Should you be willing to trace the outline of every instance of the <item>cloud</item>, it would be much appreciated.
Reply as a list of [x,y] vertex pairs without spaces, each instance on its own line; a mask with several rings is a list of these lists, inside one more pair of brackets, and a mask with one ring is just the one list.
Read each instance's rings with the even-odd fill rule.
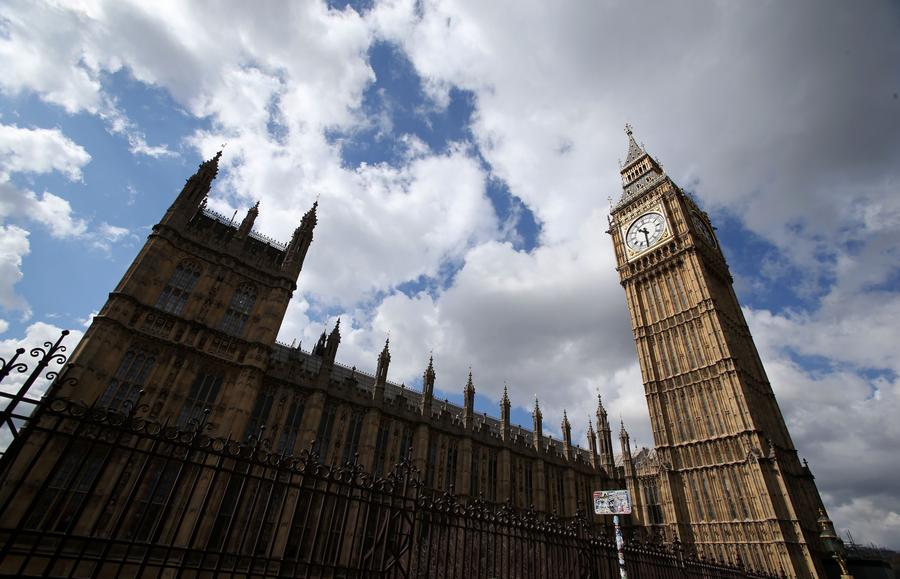
[[67,137],[59,129],[29,128],[0,124],[0,220],[15,219],[21,221],[28,220],[36,222],[47,228],[52,236],[61,239],[87,239],[96,247],[108,249],[110,243],[118,241],[128,233],[127,229],[103,222],[94,230],[90,229],[88,220],[75,216],[69,200],[47,191],[39,193],[16,186],[11,179],[14,174],[41,174],[59,172],[71,181],[82,180],[82,167],[91,161],[91,157],[84,148]]
[[6,310],[21,311],[24,319],[30,317],[31,311],[25,299],[15,292],[15,285],[23,278],[22,267],[23,257],[30,252],[30,245],[28,239],[28,231],[13,225],[0,225],[0,306]]
[[46,173],[57,171],[63,174],[71,181],[81,180],[82,176],[81,170],[92,158],[84,148],[65,136],[59,129],[29,128],[22,128],[15,125],[0,125],[0,179],[7,180],[12,173]]

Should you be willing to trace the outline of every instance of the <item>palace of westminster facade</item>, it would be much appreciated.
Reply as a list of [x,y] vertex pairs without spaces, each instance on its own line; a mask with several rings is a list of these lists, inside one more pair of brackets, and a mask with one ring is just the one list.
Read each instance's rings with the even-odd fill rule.
[[568,420],[564,415],[561,441],[542,435],[542,414],[536,400],[531,431],[510,424],[510,398],[504,391],[497,419],[474,411],[475,388],[470,373],[462,407],[434,398],[436,375],[431,359],[425,366],[421,393],[388,381],[391,356],[386,342],[373,376],[339,364],[340,322],[308,352],[275,342],[317,225],[316,204],[305,215],[286,247],[253,231],[257,206],[238,225],[206,208],[206,198],[218,170],[219,153],[189,179],[91,325],[71,358],[83,392],[102,406],[121,409],[140,396],[151,418],[169,417],[184,428],[208,417],[210,430],[233,439],[264,439],[276,452],[290,454],[314,444],[324,463],[341,463],[354,457],[376,476],[405,456],[421,471],[427,487],[494,502],[510,501],[514,507],[570,516],[599,489],[629,488],[634,505],[631,525],[647,528],[650,534],[691,545],[702,554],[726,560],[738,555],[751,566],[794,577],[823,577],[815,518],[822,503],[809,469],[798,458],[735,295],[727,265],[707,216],[628,132],[629,151],[621,171],[624,193],[612,210],[609,228],[630,313],[656,447],[633,454],[624,425],[617,429],[618,449],[603,403],[598,400],[595,423],[589,424],[587,449],[574,445]]

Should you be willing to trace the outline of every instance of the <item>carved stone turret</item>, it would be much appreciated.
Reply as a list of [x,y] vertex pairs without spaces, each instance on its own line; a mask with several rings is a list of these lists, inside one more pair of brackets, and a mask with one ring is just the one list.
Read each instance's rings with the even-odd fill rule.
[[310,245],[313,239],[313,232],[317,223],[317,216],[316,214],[318,201],[316,201],[303,217],[300,226],[295,229],[291,241],[288,246],[282,267],[285,269],[290,269],[299,273]]
[[389,338],[386,341],[383,349],[379,355],[377,365],[375,377],[375,382],[373,392],[373,398],[379,401],[383,401],[385,393],[387,379],[388,369],[390,363]]
[[472,377],[472,373],[470,369],[468,376],[468,379],[464,391],[464,424],[466,429],[471,430],[474,425],[474,408],[475,390]]
[[340,318],[338,318],[335,326],[328,336],[324,346],[324,350],[322,355],[323,361],[323,365],[332,366],[334,365],[339,344],[341,340],[340,329]]
[[259,213],[259,200],[249,210],[239,226],[237,236],[240,237],[246,237],[251,232],[256,219]]
[[592,425],[592,421],[589,417],[587,433],[588,445],[591,455],[591,464],[596,469],[600,468],[600,462],[597,450],[597,443],[595,433]]
[[431,417],[431,412],[433,400],[436,375],[433,365],[433,356],[430,355],[428,365],[423,376],[423,394],[421,402],[421,414],[426,417]]
[[563,439],[563,446],[564,454],[567,460],[571,460],[573,456],[572,448],[571,429],[571,425],[567,417],[566,411],[564,410],[561,424],[561,428]]
[[624,426],[624,422],[622,422],[620,432],[620,441],[624,472],[626,477],[634,477],[634,471],[633,460],[630,445],[630,437]]
[[220,149],[214,157],[200,164],[196,173],[186,180],[184,187],[169,208],[159,223],[177,227],[185,225],[189,221],[204,207],[206,198],[217,175],[222,152]]
[[502,439],[506,441],[510,439],[510,421],[511,405],[508,393],[508,389],[506,385],[504,385],[504,391],[500,406],[501,412],[501,433]]
[[611,431],[606,410],[603,405],[601,396],[598,393],[597,424],[597,431],[599,458],[599,463],[609,476],[614,476],[615,470],[615,462],[612,444]]
[[536,450],[540,451],[542,448],[542,441],[543,437],[542,432],[542,415],[537,397],[536,396],[533,414],[533,445]]

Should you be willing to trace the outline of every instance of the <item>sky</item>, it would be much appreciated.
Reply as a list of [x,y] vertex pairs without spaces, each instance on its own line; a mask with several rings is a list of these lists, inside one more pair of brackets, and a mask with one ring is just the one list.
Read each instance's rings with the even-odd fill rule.
[[371,370],[389,333],[392,356],[389,379],[416,388],[433,350],[439,395],[458,402],[470,366],[478,394],[476,408],[494,415],[505,383],[514,404],[512,420],[529,427],[534,396],[541,402],[546,432],[557,435],[564,408],[582,445],[599,390],[612,417],[623,419],[637,445],[653,445],[626,306],[606,228],[610,201],[621,194],[618,170],[626,152],[625,122],[672,178],[709,212],[735,279],[735,287],[797,449],[807,458],[833,521],[857,540],[900,549],[900,360],[897,344],[900,302],[900,6],[889,1],[691,2],[388,0],[381,2],[50,2],[7,0],[0,10],[0,356],[69,328],[74,344],[196,165],[226,144],[209,206],[228,216],[261,202],[256,229],[284,242],[318,197],[318,226],[279,338],[308,345],[341,317],[340,363]]

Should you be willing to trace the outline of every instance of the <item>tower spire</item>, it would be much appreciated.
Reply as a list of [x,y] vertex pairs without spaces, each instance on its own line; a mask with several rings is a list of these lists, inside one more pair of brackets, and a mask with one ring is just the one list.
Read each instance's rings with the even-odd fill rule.
[[589,415],[587,434],[588,444],[591,455],[591,461],[592,465],[596,470],[600,465],[597,449],[597,441],[590,416]]
[[387,380],[388,369],[391,358],[389,350],[389,337],[388,337],[382,350],[379,355],[375,377],[376,379],[373,391],[373,397],[377,400],[384,400],[385,387]]
[[341,340],[340,327],[340,318],[338,318],[336,324],[328,336],[324,346],[323,363],[329,365],[333,365],[335,361],[337,350]]
[[624,426],[624,421],[621,421],[620,436],[620,442],[625,476],[628,477],[633,476],[634,473],[632,456],[630,444],[630,437]]
[[537,396],[535,396],[535,401],[533,413],[533,447],[540,452],[542,444],[542,414],[539,406],[539,402]]
[[563,417],[561,424],[561,428],[563,437],[563,442],[564,452],[566,459],[571,459],[572,455],[571,449],[572,445],[571,434],[571,425],[567,416],[566,410],[564,408]]
[[628,122],[625,125],[625,132],[628,137],[628,146],[627,155],[623,167],[627,167],[646,153],[642,146],[638,144],[634,137],[632,126]]
[[174,225],[183,225],[189,222],[204,205],[206,198],[217,175],[222,152],[220,149],[215,156],[201,163],[195,173],[187,179],[183,188],[160,222]]
[[508,388],[506,384],[504,384],[504,389],[503,396],[501,400],[501,433],[503,440],[508,440],[510,436],[510,413],[511,405],[508,393]]
[[295,230],[287,249],[282,268],[286,269],[290,267],[295,269],[298,276],[310,245],[313,239],[313,232],[317,223],[317,210],[318,200],[316,200],[312,206],[303,216],[300,224]]
[[256,202],[248,211],[238,228],[239,236],[243,237],[249,234],[259,213],[259,201]]
[[599,457],[599,463],[606,471],[608,476],[614,476],[615,470],[615,463],[611,433],[607,412],[603,406],[601,394],[598,391],[597,398],[598,407],[596,412],[597,420],[597,433]]
[[472,377],[472,373],[470,368],[466,385],[464,391],[464,424],[466,429],[472,429],[474,424],[474,407],[475,389]]
[[436,376],[433,364],[433,355],[430,355],[427,367],[423,375],[423,395],[421,401],[421,414],[427,418],[431,418],[431,410],[433,399],[433,395]]

